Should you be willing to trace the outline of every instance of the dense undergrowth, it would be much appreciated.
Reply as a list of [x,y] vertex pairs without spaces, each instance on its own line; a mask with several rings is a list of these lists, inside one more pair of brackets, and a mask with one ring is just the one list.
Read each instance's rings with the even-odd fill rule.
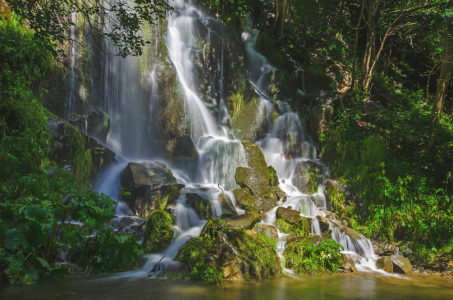
[[0,18],[0,184],[0,277],[12,283],[30,283],[42,278],[62,278],[72,271],[72,264],[61,262],[58,257],[62,251],[70,251],[69,262],[76,262],[88,272],[109,272],[129,268],[137,262],[142,251],[134,237],[119,235],[105,225],[114,217],[116,202],[108,197],[83,188],[87,177],[80,173],[73,174],[57,166],[47,158],[51,147],[51,138],[47,129],[48,111],[42,107],[42,96],[33,91],[47,72],[53,67],[55,62],[51,53],[42,42],[34,38],[34,33],[23,26],[16,16],[12,15],[8,18]]
[[364,114],[362,102],[365,97],[358,91],[352,99],[345,100],[336,112],[336,120],[331,122],[329,131],[321,137],[322,157],[329,161],[333,174],[354,189],[360,201],[349,206],[342,205],[345,199],[335,199],[338,203],[333,203],[332,208],[338,213],[352,219],[363,225],[360,229],[370,237],[380,237],[394,243],[402,241],[410,246],[416,259],[423,261],[440,254],[452,254],[453,218],[453,202],[451,177],[453,148],[453,129],[452,116],[442,115],[435,145],[430,151],[426,150],[426,136],[430,133],[429,123],[431,119],[432,106],[428,104],[424,91],[397,90],[391,94],[394,103],[387,104],[387,111],[370,114]]

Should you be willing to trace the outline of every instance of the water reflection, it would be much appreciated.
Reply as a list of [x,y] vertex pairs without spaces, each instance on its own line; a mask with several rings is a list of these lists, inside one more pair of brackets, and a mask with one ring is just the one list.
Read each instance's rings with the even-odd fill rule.
[[140,278],[134,279],[126,278],[114,279],[108,276],[93,276],[64,279],[25,286],[16,286],[0,285],[0,298],[4,300],[9,299],[127,299],[170,299],[174,300],[183,299],[248,299],[270,300],[277,299],[364,299],[368,300],[381,299],[389,300],[396,299],[453,299],[453,280],[449,279],[417,276],[398,278],[362,274],[355,275],[338,275],[305,277],[300,279],[288,278],[275,279],[256,282],[231,283],[230,289],[226,290],[213,285],[190,281]]

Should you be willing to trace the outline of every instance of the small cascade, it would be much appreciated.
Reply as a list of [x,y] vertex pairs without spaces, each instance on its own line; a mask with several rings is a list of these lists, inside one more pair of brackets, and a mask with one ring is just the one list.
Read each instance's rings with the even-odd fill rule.
[[69,87],[67,105],[68,108],[67,113],[68,114],[66,119],[68,120],[71,118],[71,114],[73,110],[74,95],[75,91],[74,92],[75,86],[75,63],[77,51],[76,50],[76,30],[77,16],[74,8],[71,14],[71,21],[74,25],[71,25],[70,36],[71,40],[70,45],[71,43],[70,52],[70,60],[71,62],[69,78]]

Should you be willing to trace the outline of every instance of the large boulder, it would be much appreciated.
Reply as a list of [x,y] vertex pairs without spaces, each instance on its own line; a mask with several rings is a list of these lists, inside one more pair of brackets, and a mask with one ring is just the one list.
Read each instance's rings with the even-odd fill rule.
[[168,211],[175,208],[175,201],[180,197],[180,190],[185,186],[182,184],[165,184],[160,186],[153,190],[148,190],[144,195],[140,195],[136,196],[133,200],[129,199],[125,199],[125,201],[128,205],[128,206],[135,215],[140,217],[145,218],[153,211],[157,209],[164,209]]
[[96,109],[90,113],[87,118],[87,134],[92,137],[102,142],[106,141],[107,136],[110,126],[110,119],[106,114],[101,111],[97,109]]
[[[220,232],[210,248],[206,256],[205,261],[208,265],[221,269],[225,279],[230,280],[242,280],[259,279],[280,276],[282,275],[282,269],[280,259],[274,248],[273,244],[270,244],[254,231],[250,230],[240,230],[228,229]],[[258,253],[256,249],[260,249]]]
[[246,229],[250,230],[250,229],[254,228],[255,224],[260,221],[261,217],[259,213],[255,211],[251,211],[241,215],[235,216],[231,218],[230,217],[227,221],[228,226],[233,229]]
[[318,220],[320,228],[322,233],[327,232],[329,230],[330,226],[329,222],[323,217],[319,215],[315,217]]
[[411,274],[413,273],[413,267],[409,260],[409,259],[406,258],[400,255],[393,255],[389,257],[393,264],[393,271],[394,273]]
[[152,211],[156,209],[163,209],[175,201],[179,196],[179,190],[185,186],[177,183],[171,171],[161,162],[154,162],[140,163],[130,162],[121,175],[121,185],[131,192],[131,197],[125,200],[132,212],[136,215],[144,218]]
[[136,217],[126,216],[124,217],[120,217],[112,219],[111,224],[111,226],[121,233],[130,235],[134,236],[137,240],[138,241],[142,240],[143,236],[144,227],[146,220],[147,219],[143,219]]
[[211,203],[210,201],[195,193],[187,193],[186,196],[187,199],[186,204],[190,207],[191,207],[195,210],[202,220],[209,220],[213,216]]
[[267,186],[263,188],[262,192],[255,198],[255,207],[259,210],[266,212],[277,206],[278,202],[277,194],[276,193],[272,187]]
[[319,177],[323,174],[323,169],[320,165],[315,162],[311,161],[303,161],[297,163],[292,181],[293,184],[302,192],[308,194],[313,194],[317,192],[318,185],[319,181]]
[[145,253],[154,253],[159,252],[167,248],[170,244],[173,238],[173,231],[172,227],[174,223],[174,216],[165,211],[161,210],[155,210],[148,216],[146,222],[144,232],[144,240],[142,245]]

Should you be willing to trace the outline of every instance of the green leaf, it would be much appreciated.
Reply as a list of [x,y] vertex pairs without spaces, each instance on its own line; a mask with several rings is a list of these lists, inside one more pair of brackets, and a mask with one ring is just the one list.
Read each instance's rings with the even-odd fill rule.
[[4,247],[11,251],[15,251],[22,247],[26,246],[27,245],[27,241],[24,235],[20,230],[16,229],[13,229],[6,232],[5,235]]

